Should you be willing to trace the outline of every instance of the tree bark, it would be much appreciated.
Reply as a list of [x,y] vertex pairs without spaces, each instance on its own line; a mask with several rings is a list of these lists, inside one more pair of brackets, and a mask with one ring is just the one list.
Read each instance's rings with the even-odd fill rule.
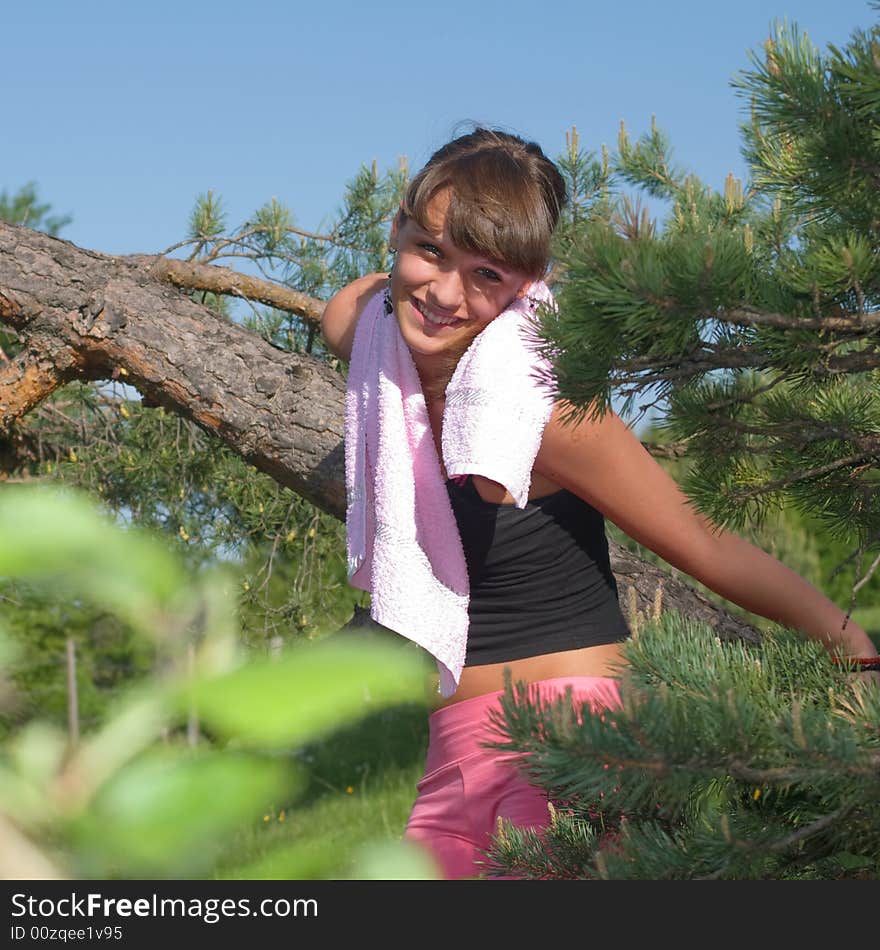
[[[319,319],[322,302],[211,265],[192,265],[144,256],[116,257],[84,249],[45,234],[0,222],[0,323],[14,329],[23,348],[19,356],[0,367],[0,444],[16,437],[15,422],[68,381],[120,380],[136,388],[148,405],[157,405],[194,421],[257,468],[340,520],[346,515],[343,450],[345,379],[319,359],[284,351],[192,300],[182,288],[227,292],[284,306],[311,321]],[[669,572],[651,565],[612,542],[612,567],[619,582],[625,611],[629,602],[628,588],[635,590],[633,609],[644,614],[651,613],[658,583],[663,585],[663,606],[711,623],[723,638],[760,639],[755,628],[729,614]]]
[[9,431],[12,423],[63,384],[72,380],[119,380],[136,387],[146,402],[187,417],[226,443],[249,462],[322,509],[344,519],[345,507],[343,437],[344,379],[320,360],[279,350],[261,338],[193,301],[188,295],[152,275],[153,257],[115,257],[81,249],[68,242],[0,221],[0,321],[15,329],[24,351],[0,372],[0,433]]

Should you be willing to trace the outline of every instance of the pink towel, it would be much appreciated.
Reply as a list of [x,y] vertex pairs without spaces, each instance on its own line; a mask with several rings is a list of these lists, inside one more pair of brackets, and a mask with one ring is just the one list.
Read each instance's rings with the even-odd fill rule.
[[534,350],[532,315],[537,304],[555,306],[551,293],[543,282],[535,282],[526,297],[518,299],[479,334],[459,362],[447,388],[442,429],[442,452],[447,474],[451,477],[478,474],[504,485],[520,509],[527,504],[532,469],[554,401],[551,391],[542,381],[552,376],[552,366]]
[[[419,376],[394,314],[386,314],[382,291],[365,306],[356,329],[347,385],[345,431],[348,572],[351,585],[371,592],[371,617],[420,645],[435,657],[440,675],[440,693],[447,698],[456,690],[466,655],[469,587],[466,561],[436,451]],[[443,457],[449,477],[479,474],[503,484],[521,509],[527,502],[532,467],[553,403],[552,393],[543,383],[553,372],[529,342],[533,305],[539,301],[553,303],[545,284],[535,283],[528,299],[518,300],[477,336],[459,363],[447,389],[442,429]]]

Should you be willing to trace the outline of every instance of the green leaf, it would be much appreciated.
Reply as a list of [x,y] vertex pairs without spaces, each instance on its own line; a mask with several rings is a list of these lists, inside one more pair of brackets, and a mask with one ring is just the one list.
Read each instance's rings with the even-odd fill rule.
[[86,799],[115,773],[124,768],[127,763],[139,755],[157,739],[168,720],[168,713],[173,704],[173,698],[169,698],[169,691],[158,679],[152,679],[147,685],[136,688],[120,704],[114,714],[100,730],[88,736],[81,744],[70,768],[78,774],[77,788],[82,798]]
[[249,818],[257,815],[274,797],[289,793],[295,774],[287,764],[227,753],[195,754],[170,750],[155,750],[123,769],[101,790],[88,814],[72,824],[73,837],[85,874],[101,876],[132,876],[150,874],[161,876],[197,875],[208,871],[226,836]]
[[0,576],[49,579],[126,619],[139,629],[150,629],[149,620],[182,593],[182,573],[178,561],[155,539],[135,529],[124,530],[102,514],[83,496],[42,486],[10,486],[0,492]]
[[195,683],[189,696],[195,704],[200,717],[210,729],[245,742],[271,746],[292,746],[344,725],[365,714],[387,705],[424,699],[424,664],[422,658],[405,645],[377,640],[364,634],[356,639],[344,634],[298,644],[277,661],[266,660],[250,663],[231,674]]
[[57,774],[60,769],[67,746],[67,741],[63,732],[46,722],[36,721],[29,724],[17,733],[7,747],[12,765],[19,776],[35,786],[45,788]]
[[261,855],[258,859],[219,875],[221,879],[250,880],[301,880],[334,879],[339,874],[340,858],[339,850],[328,848],[324,837],[320,837],[273,847]]
[[358,880],[436,880],[442,877],[440,869],[424,849],[412,842],[404,840],[399,842],[383,842],[370,844],[359,849],[355,856],[354,865],[350,878]]
[[22,827],[46,827],[54,821],[67,804],[65,783],[59,781],[66,764],[66,756],[69,751],[69,739],[59,728],[45,721],[35,720],[18,731],[4,746],[0,760],[0,809]]

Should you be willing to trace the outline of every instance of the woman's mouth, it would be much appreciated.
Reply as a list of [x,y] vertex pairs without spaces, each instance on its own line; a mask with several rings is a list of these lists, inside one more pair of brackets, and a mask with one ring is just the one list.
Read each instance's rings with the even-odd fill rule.
[[462,319],[445,316],[438,314],[431,310],[424,304],[416,298],[412,297],[411,300],[414,307],[424,319],[428,325],[439,327],[454,327],[466,322]]

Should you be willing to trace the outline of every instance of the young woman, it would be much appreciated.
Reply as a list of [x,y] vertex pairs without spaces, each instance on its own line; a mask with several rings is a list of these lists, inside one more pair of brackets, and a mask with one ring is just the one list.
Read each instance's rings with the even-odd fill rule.
[[549,820],[546,795],[527,783],[513,765],[480,744],[489,737],[488,716],[503,690],[505,670],[537,695],[550,698],[571,687],[577,700],[597,708],[618,704],[617,678],[622,664],[621,642],[628,636],[609,563],[604,518],[681,570],[739,606],[819,639],[830,650],[861,658],[876,652],[868,636],[826,597],[776,559],[702,517],[616,414],[563,426],[563,405],[554,406],[543,428],[531,468],[526,505],[519,508],[505,486],[475,473],[465,480],[447,478],[441,438],[447,387],[462,355],[489,324],[527,295],[547,269],[551,237],[566,198],[562,176],[537,145],[499,131],[478,129],[443,146],[411,182],[390,233],[396,257],[391,274],[373,274],[354,281],[328,302],[321,325],[329,350],[349,362],[359,318],[381,296],[415,364],[440,467],[465,554],[469,584],[467,654],[455,691],[439,699],[431,718],[426,770],[405,836],[425,843],[447,878],[475,877],[500,815],[522,826],[545,827]]

